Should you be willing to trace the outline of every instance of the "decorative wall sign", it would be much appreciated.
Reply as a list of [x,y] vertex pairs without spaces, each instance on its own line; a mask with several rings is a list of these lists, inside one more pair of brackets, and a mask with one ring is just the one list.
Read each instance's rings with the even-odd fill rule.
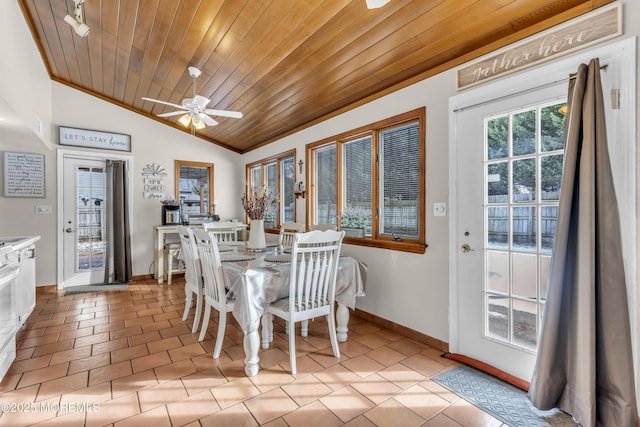
[[40,154],[9,152],[4,152],[4,197],[45,197],[45,172],[44,155]]
[[158,164],[152,163],[153,164],[148,164],[144,167],[142,172],[143,180],[143,197],[147,199],[154,199],[163,200],[165,196],[165,192],[166,188],[165,183],[165,179],[167,175],[165,168]]
[[131,151],[131,136],[126,134],[115,133],[74,128],[59,126],[59,144],[82,147],[114,150],[121,151]]
[[472,86],[495,78],[548,60],[554,57],[601,42],[622,34],[622,22],[621,17],[622,5],[618,3],[610,7],[604,7],[567,23],[544,32],[528,41],[520,43],[487,58],[457,70],[457,86],[458,90]]

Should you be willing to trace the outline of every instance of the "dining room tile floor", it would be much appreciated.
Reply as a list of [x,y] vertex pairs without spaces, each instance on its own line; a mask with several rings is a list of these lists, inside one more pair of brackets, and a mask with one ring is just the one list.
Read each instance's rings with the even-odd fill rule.
[[35,310],[17,336],[17,357],[0,386],[0,426],[190,426],[393,426],[504,426],[499,421],[432,381],[434,376],[458,364],[440,357],[440,351],[353,315],[350,319],[348,341],[340,344],[341,358],[333,357],[325,319],[316,319],[309,325],[309,337],[296,337],[297,375],[289,374],[288,338],[282,321],[274,323],[274,339],[269,349],[260,351],[260,373],[248,379],[244,372],[243,332],[230,314],[222,353],[218,360],[212,358],[217,316],[213,314],[206,337],[201,343],[192,331],[193,308],[186,322],[181,320],[185,298],[183,278],[177,276],[172,285],[159,285],[153,280],[133,282],[125,289],[68,295],[51,287],[39,289]]

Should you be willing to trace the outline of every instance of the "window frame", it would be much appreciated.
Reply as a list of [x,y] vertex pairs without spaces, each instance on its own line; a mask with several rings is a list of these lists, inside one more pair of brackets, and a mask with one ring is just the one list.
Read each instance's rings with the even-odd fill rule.
[[[361,237],[345,237],[343,242],[356,245],[381,248],[416,253],[424,253],[426,248],[426,151],[425,147],[426,123],[426,106],[417,109],[323,139],[307,144],[305,153],[307,164],[306,176],[307,188],[306,208],[307,214],[307,225],[315,223],[316,209],[315,203],[316,197],[316,186],[314,180],[316,174],[315,155],[316,150],[335,145],[336,157],[336,216],[344,211],[344,188],[345,184],[343,179],[344,157],[343,144],[367,136],[371,136],[372,152],[372,216],[371,227],[371,236]],[[382,208],[380,201],[381,190],[379,183],[379,171],[382,166],[377,160],[379,156],[379,133],[385,130],[417,121],[419,126],[419,191],[418,210],[419,231],[417,239],[404,239],[397,241],[389,236],[383,236],[379,234],[379,225],[380,215],[376,213]],[[338,217],[335,223],[339,223]]]
[[[262,185],[266,185],[267,179],[267,166],[276,163],[276,185],[278,189],[277,206],[278,214],[276,219],[274,228],[264,228],[268,232],[279,232],[282,222],[283,213],[282,211],[284,206],[283,199],[284,195],[279,191],[282,185],[281,176],[282,171],[281,162],[286,159],[293,158],[294,172],[294,192],[293,217],[296,218],[295,185],[296,179],[295,174],[296,150],[292,149],[282,153],[277,154],[273,156],[249,163],[245,165],[246,186],[249,190],[253,184],[252,169],[257,166],[261,166],[261,175]],[[245,216],[247,223],[249,222],[248,216]]]

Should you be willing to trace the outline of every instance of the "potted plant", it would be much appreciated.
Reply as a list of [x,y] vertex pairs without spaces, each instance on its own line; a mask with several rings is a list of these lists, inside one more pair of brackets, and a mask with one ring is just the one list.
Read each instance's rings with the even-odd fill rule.
[[264,187],[252,187],[247,189],[241,200],[245,211],[250,220],[250,230],[248,247],[254,249],[266,248],[266,243],[264,231],[264,219],[271,207],[277,201],[277,194],[268,188]]
[[370,211],[362,207],[346,207],[340,217],[340,229],[345,231],[345,236],[352,237],[357,237],[361,238],[365,237],[365,227],[367,222],[370,218]]

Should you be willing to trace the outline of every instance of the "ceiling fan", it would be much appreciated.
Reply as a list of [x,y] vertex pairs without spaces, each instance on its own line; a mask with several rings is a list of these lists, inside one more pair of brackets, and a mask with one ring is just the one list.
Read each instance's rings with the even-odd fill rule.
[[225,110],[209,109],[205,106],[211,101],[207,98],[196,94],[196,78],[202,73],[198,68],[191,66],[188,69],[190,75],[193,79],[193,94],[192,98],[184,98],[181,105],[146,97],[142,97],[143,100],[149,101],[171,106],[180,110],[156,115],[159,117],[169,117],[177,115],[182,115],[178,121],[186,127],[191,125],[193,129],[202,129],[207,126],[214,126],[219,123],[209,115],[236,118],[242,118],[243,114],[240,112]]

